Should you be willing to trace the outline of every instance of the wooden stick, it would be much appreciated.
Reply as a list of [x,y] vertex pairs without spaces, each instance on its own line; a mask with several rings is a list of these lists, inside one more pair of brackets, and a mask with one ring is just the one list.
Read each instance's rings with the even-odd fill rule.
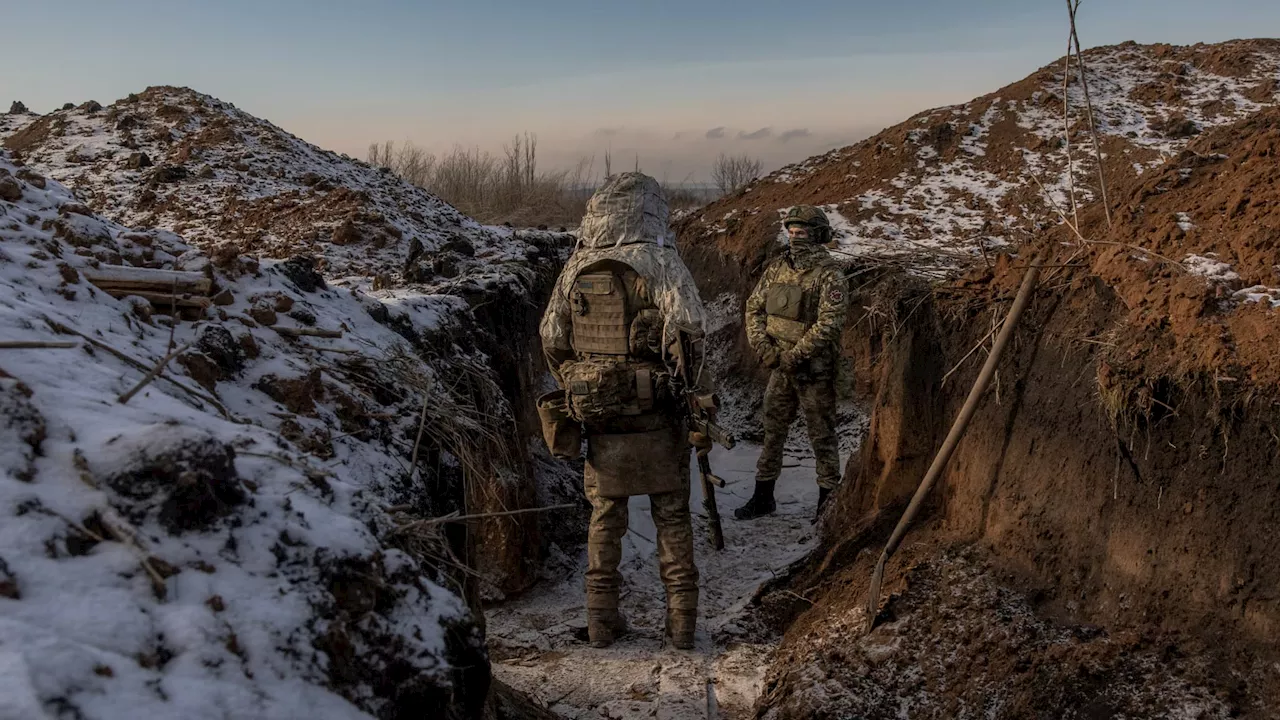
[[1073,161],[1072,161],[1070,137],[1071,133],[1069,110],[1069,91],[1072,39],[1069,32],[1067,54],[1065,58],[1063,88],[1064,118],[1064,147],[1066,156],[1068,185],[1072,215],[1076,228],[1079,224],[1078,206],[1075,193]]
[[998,331],[1000,326],[996,325],[990,331],[949,371],[945,374],[941,381],[940,385],[945,385],[946,381],[955,371],[959,369],[964,362],[978,350],[984,346],[987,340]]
[[886,563],[900,543],[906,532],[963,436],[995,374],[1001,357],[1023,312],[1029,303],[1039,276],[1039,267],[1033,264],[1024,277],[1021,287],[994,343],[993,347],[958,416],[881,554],[872,576],[866,607],[866,632],[872,631],[879,609],[880,595]]
[[342,338],[344,333],[339,330],[335,330],[316,328],[295,328],[275,326],[270,326],[273,330],[284,337],[295,338],[301,337]]
[[446,523],[452,523],[478,519],[509,516],[550,511],[564,509],[571,509],[577,506],[571,504],[563,504],[554,506],[465,515],[448,515],[436,518],[430,518],[412,522],[397,528],[395,532],[405,532],[412,529]]
[[[84,339],[92,345],[109,353],[145,373],[151,369],[147,365],[105,343],[46,316],[42,318],[53,329],[57,332],[75,335]],[[220,402],[206,394],[188,387],[175,379],[162,374],[161,378],[190,395],[213,406],[227,419],[235,422],[231,415]]]
[[55,348],[71,348],[80,347],[79,343],[64,341],[0,341],[0,349],[32,349]]
[[1103,206],[1108,227],[1112,227],[1112,219],[1109,204],[1105,174],[1101,153],[1100,138],[1094,121],[1092,104],[1087,79],[1087,70],[1081,49],[1077,31],[1076,14],[1081,0],[1067,0],[1072,38],[1074,42],[1076,56],[1086,103],[1086,110],[1093,142],[1093,148],[1097,167]]
[[129,288],[162,292],[169,290],[175,286],[180,290],[202,294],[207,294],[212,286],[212,280],[199,272],[167,270],[103,264],[96,268],[84,268],[81,273],[92,283],[100,287],[110,286],[122,289]]
[[213,303],[210,298],[203,296],[195,296],[188,294],[175,294],[171,292],[164,292],[130,289],[123,289],[99,286],[102,291],[118,299],[130,296],[137,296],[147,300],[155,305],[163,306],[193,307],[203,309],[210,307]]
[[149,384],[162,372],[164,368],[173,358],[189,349],[193,343],[189,343],[179,348],[171,351],[167,354],[131,389],[117,398],[120,404],[126,404],[135,395]]
[[162,599],[167,595],[167,587],[164,579],[151,563],[146,549],[138,539],[138,533],[125,521],[112,511],[99,512],[99,517],[103,525],[113,537],[117,541],[135,550],[138,555],[141,566],[150,578],[153,585],[153,589],[157,596]]
[[410,473],[416,472],[420,445],[424,432],[431,392],[434,382],[428,377],[427,385],[423,390],[424,398],[420,416],[420,422],[413,449],[411,459]]

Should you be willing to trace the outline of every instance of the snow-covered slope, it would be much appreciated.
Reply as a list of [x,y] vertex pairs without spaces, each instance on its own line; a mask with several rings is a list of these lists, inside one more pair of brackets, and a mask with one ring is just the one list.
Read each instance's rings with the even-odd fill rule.
[[[1071,188],[1081,205],[1101,197],[1101,188],[1078,65],[1073,62],[1065,105],[1063,63],[1046,66],[1024,80],[965,104],[929,110],[862,142],[781,169],[701,211],[683,224],[683,241],[731,243],[735,237],[776,237],[778,214],[799,203],[823,205],[833,216],[840,257],[900,264],[919,275],[939,276],[981,260],[983,252],[1019,243],[1031,233],[1058,221],[1057,208],[1071,216]],[[1280,101],[1280,40],[1241,40],[1221,44],[1184,47],[1127,43],[1084,52],[1089,95],[1107,174],[1113,186],[1123,177],[1147,171],[1178,155],[1201,132],[1240,120]],[[1073,159],[1074,173],[1067,174],[1068,151]]]
[[[437,371],[418,359],[401,333],[439,331],[461,298],[417,295],[381,303],[360,292],[332,289],[299,262],[234,263],[216,271],[203,254],[166,230],[135,231],[91,213],[67,188],[0,155],[0,341],[70,341],[72,348],[0,349],[0,718],[321,718],[390,717],[415,707],[426,715],[482,702],[488,669],[480,635],[459,597],[429,579],[448,580],[424,559],[439,551],[430,534],[399,535],[388,506],[406,503],[429,515],[431,502],[400,482],[423,398],[406,377],[428,384]],[[105,263],[205,271],[230,301],[174,328],[140,298],[113,299],[87,282],[85,271]],[[194,344],[125,404],[119,401],[169,349]],[[342,331],[341,338],[286,338],[277,329],[314,327]],[[443,396],[429,425],[452,410]]]
[[107,217],[134,227],[159,227],[173,230],[209,253],[240,253],[283,259],[304,252],[322,257],[327,262],[319,269],[328,276],[380,276],[438,286],[472,282],[482,285],[519,271],[512,269],[538,250],[498,229],[482,226],[427,192],[370,165],[316,147],[225,102],[185,88],[153,87],[105,107],[93,102],[39,117],[17,116],[0,126],[5,146],[48,175],[73,188],[86,203]]

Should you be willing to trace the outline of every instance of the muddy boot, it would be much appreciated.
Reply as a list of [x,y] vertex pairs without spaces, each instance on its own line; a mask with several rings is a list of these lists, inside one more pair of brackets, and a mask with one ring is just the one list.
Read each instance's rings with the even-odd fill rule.
[[627,630],[625,619],[618,610],[590,609],[588,613],[588,637],[590,645],[595,648],[603,648],[611,646],[616,638],[626,634]]
[[668,610],[667,619],[667,631],[675,648],[683,650],[692,650],[695,644],[696,610]]
[[814,522],[816,523],[820,520],[823,508],[828,499],[831,492],[831,489],[823,487],[819,487],[819,492],[817,505],[815,513]]
[[746,520],[774,513],[776,506],[773,496],[775,481],[756,482],[753,495],[745,504],[734,511],[734,518],[741,520]]

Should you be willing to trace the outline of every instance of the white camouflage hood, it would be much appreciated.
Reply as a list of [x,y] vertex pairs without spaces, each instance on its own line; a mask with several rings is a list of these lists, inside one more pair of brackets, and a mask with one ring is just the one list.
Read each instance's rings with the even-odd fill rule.
[[674,237],[669,226],[669,208],[658,182],[653,178],[638,172],[621,173],[608,180],[590,199],[581,224],[580,243],[586,248],[600,248],[637,243],[650,243],[662,246],[674,246]]
[[614,177],[592,196],[583,221],[579,245],[563,269],[540,325],[540,332],[545,348],[570,349],[571,315],[570,291],[575,278],[586,267],[602,260],[616,260],[626,264],[647,280],[650,294],[664,321],[664,338],[668,343],[674,338],[676,325],[701,333],[705,325],[705,311],[694,280],[679,256],[668,223],[669,210],[659,185],[652,177],[633,172]]

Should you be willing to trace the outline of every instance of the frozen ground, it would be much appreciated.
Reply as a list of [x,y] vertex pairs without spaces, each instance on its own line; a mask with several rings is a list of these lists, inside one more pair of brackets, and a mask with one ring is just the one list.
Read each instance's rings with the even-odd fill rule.
[[[712,469],[729,484],[717,493],[727,547],[718,553],[710,547],[695,464],[692,502],[701,593],[699,627],[695,651],[678,651],[663,641],[664,596],[654,551],[655,531],[645,496],[631,499],[630,530],[624,540],[622,607],[632,632],[609,649],[591,649],[585,641],[584,585],[585,550],[561,558],[560,577],[516,601],[491,610],[488,616],[488,633],[495,676],[538,699],[556,712],[574,720],[653,718],[747,718],[761,686],[775,639],[756,629],[743,609],[759,585],[805,555],[814,545],[814,526],[810,523],[817,495],[813,458],[789,451],[777,489],[778,513],[749,522],[736,521],[731,512],[751,495],[758,446],[741,443],[731,451],[716,447],[711,456]],[[708,714],[708,702],[713,703],[715,714]]]

